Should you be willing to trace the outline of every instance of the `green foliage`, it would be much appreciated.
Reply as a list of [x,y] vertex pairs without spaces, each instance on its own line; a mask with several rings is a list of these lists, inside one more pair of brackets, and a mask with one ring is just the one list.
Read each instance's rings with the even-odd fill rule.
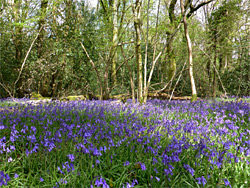
[[[112,45],[112,2],[107,0],[99,1],[98,8],[90,9],[85,1],[70,1],[58,0],[48,1],[47,8],[41,6],[42,1],[25,1],[17,0],[15,6],[6,1],[0,2],[0,83],[11,91],[27,52],[38,33],[40,25],[44,25],[44,27],[30,52],[23,70],[20,80],[15,88],[20,97],[24,95],[24,91],[28,89],[36,91],[47,97],[74,96],[82,95],[87,96],[89,92],[100,95],[100,85],[97,79],[96,73],[88,58],[81,47],[80,42],[84,44],[100,75],[102,84],[106,78],[109,83],[104,86],[113,95],[124,93],[131,93],[131,75],[135,86],[135,94],[137,90],[137,66],[135,62],[135,57],[122,65],[124,61],[123,52],[126,58],[135,55],[134,44],[135,36],[133,21],[132,1],[120,1],[118,8],[118,42],[123,45],[117,46],[117,67],[121,66],[117,73],[117,85],[113,86],[111,80],[111,58],[110,53]],[[207,14],[211,16],[206,20],[201,20],[195,15],[188,19],[190,37],[193,44],[194,77],[197,84],[198,95],[204,97],[210,95],[213,72],[213,66],[207,67],[210,58],[213,62],[215,54],[217,54],[216,66],[229,93],[237,95],[248,95],[249,85],[247,52],[249,43],[249,31],[244,26],[248,21],[249,13],[244,10],[246,1],[233,0],[216,2],[213,11]],[[157,63],[152,77],[150,90],[158,90],[166,85],[167,69],[171,72],[171,78],[176,68],[175,76],[172,84],[169,84],[166,90],[171,91],[178,78],[178,74],[187,58],[187,51],[182,27],[175,35],[171,46],[174,51],[173,56],[169,58],[163,48],[169,35],[173,32],[181,19],[176,6],[174,11],[176,15],[174,21],[170,23],[168,2],[160,4],[159,15],[157,24],[157,11],[159,0],[150,2],[149,11],[148,51],[147,72],[148,78],[153,61],[162,50],[162,54]],[[142,5],[141,21],[142,37],[141,42],[143,63],[145,56],[147,25],[147,2]],[[190,95],[191,91],[188,71],[185,70],[175,90],[178,95]],[[9,93],[0,85],[0,98],[8,97]],[[175,61],[176,66],[168,67],[170,58]],[[218,83],[218,94],[223,90]],[[200,47],[208,54],[206,55],[202,52]]]
[[250,79],[249,75],[250,65],[249,58],[244,62],[242,62],[242,64],[237,66],[237,67],[232,70],[226,70],[223,75],[222,78],[224,84],[228,93],[228,94],[236,96],[249,96],[250,90]]

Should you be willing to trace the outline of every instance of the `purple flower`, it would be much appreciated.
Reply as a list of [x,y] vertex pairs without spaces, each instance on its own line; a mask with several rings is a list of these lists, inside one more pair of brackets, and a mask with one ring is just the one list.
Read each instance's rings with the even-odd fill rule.
[[230,182],[229,183],[228,179],[224,178],[226,179],[223,179],[226,186],[229,185],[227,186],[231,187]]
[[62,184],[67,184],[68,183],[67,180],[62,179],[58,182]]
[[8,162],[12,162],[13,160],[10,156],[8,159]]
[[144,172],[146,169],[146,167],[144,163],[141,163],[141,168]]
[[203,184],[203,186],[207,183],[206,178],[205,180],[204,176],[202,176],[195,179],[198,181],[198,184]]
[[43,182],[45,180],[41,177],[40,176],[40,181]]
[[8,174],[4,174],[4,172],[2,171],[0,171],[0,186],[4,185],[7,186],[7,184],[10,180],[10,178]]
[[19,176],[19,175],[15,173],[14,178],[18,178]]
[[70,154],[66,156],[72,161],[70,162],[73,162],[75,158],[73,154]]
[[126,161],[124,164],[124,166],[128,166],[130,164],[129,161]]
[[155,177],[158,182],[160,181],[160,178],[156,177]]
[[109,185],[106,183],[105,178],[104,180],[101,176],[99,180],[99,178],[96,178],[95,184],[98,188],[99,187],[102,185],[104,185],[102,187],[105,188],[109,188]]
[[195,172],[193,168],[192,168],[187,164],[185,164],[183,165],[186,170],[189,171],[192,176],[194,176],[194,172]]

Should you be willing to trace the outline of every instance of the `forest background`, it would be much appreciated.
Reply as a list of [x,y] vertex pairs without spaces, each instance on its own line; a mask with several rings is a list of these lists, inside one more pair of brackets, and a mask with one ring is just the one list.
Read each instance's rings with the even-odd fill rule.
[[231,95],[238,96],[248,96],[250,91],[250,0],[187,0],[183,1],[169,0],[98,0],[95,7],[87,1],[69,0],[1,0],[0,7],[0,98],[13,97],[24,97],[27,93],[36,92],[45,97],[59,97],[72,95],[97,96],[101,99],[108,99],[115,95],[122,94],[146,102],[148,97],[161,96],[167,98],[174,96],[191,96],[193,101],[197,97],[211,97]]

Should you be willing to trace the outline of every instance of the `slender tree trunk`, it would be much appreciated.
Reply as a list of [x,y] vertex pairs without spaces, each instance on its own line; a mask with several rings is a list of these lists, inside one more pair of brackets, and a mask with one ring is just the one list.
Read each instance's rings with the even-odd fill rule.
[[[165,70],[166,72],[167,70],[167,81],[168,81],[172,80],[175,74],[176,70],[175,52],[173,48],[173,44],[174,38],[171,38],[167,46],[167,62],[168,68],[166,65]],[[166,38],[169,40],[169,37]]]
[[[167,48],[167,65],[163,68],[165,69],[164,73],[165,72],[164,76],[167,75],[167,80],[169,81],[173,79],[175,75],[176,71],[175,52],[173,47],[174,37],[169,41],[170,38],[173,33],[173,31],[177,28],[177,24],[179,16],[176,16],[175,13],[175,7],[177,3],[177,0],[170,0],[170,2],[169,6],[166,7],[169,13],[169,15],[170,23],[167,31],[168,37],[169,38],[167,38],[169,42]],[[207,4],[215,0],[213,0],[203,1],[194,5],[192,3],[193,1],[191,0],[187,0],[184,5],[184,9],[187,9],[189,5],[190,9],[186,17],[187,18],[188,18],[195,12],[199,9]],[[167,3],[169,1],[165,1],[167,5]],[[190,2],[191,4],[191,5],[189,4]]]
[[143,93],[142,95],[143,87],[143,76],[142,72],[143,68],[142,63],[141,44],[141,16],[140,18],[141,11],[141,7],[142,1],[140,0],[136,0],[135,5],[135,7],[133,7],[134,17],[134,26],[136,34],[135,49],[136,58],[137,70],[138,78],[137,82],[138,91],[138,95],[137,97],[139,102],[142,103],[143,101]]
[[115,86],[117,83],[117,75],[116,71],[117,57],[117,51],[118,35],[118,4],[118,0],[113,0],[113,6],[112,4],[113,10],[113,37],[112,42],[113,44],[111,56],[112,56],[112,60],[111,77],[113,86]]
[[147,11],[147,26],[146,41],[145,57],[144,68],[144,98],[143,102],[146,103],[147,97],[147,66],[148,50],[148,39],[149,23],[149,10],[150,0],[148,0]]
[[[49,0],[43,0],[41,1],[40,14],[40,19],[38,25],[38,30],[40,30],[43,26],[45,23],[45,17],[48,1]],[[43,47],[44,33],[44,29],[42,29],[37,39],[37,52],[38,58],[42,58],[41,57],[43,53]]]
[[216,41],[215,39],[214,50],[214,64],[213,75],[214,73],[213,78],[213,98],[217,97],[216,96],[216,91],[217,89],[216,86],[217,88],[216,83],[216,66],[217,62],[216,64],[217,58],[217,46],[216,48],[217,44],[216,46]]
[[181,11],[183,16],[183,20],[185,36],[187,41],[188,52],[189,66],[189,73],[191,84],[192,93],[192,97],[191,102],[196,101],[197,99],[197,93],[196,89],[195,82],[193,74],[193,66],[192,49],[192,44],[191,40],[189,36],[187,22],[185,13],[184,9],[183,0],[180,0],[181,7]]
[[[22,33],[23,27],[17,24],[16,23],[15,29],[15,57],[17,66],[21,66],[22,60],[22,55],[23,57],[22,50],[23,45],[22,42]],[[13,9],[14,9],[15,22],[18,23],[19,23],[21,19],[21,15],[20,11],[21,7],[21,1],[19,0],[15,0],[14,3]],[[17,97],[24,97],[23,86],[23,79],[22,77],[18,80],[17,85]],[[15,98],[15,93],[14,96]]]
[[175,74],[176,70],[175,52],[173,47],[174,37],[172,37],[173,32],[177,26],[176,27],[177,19],[175,15],[175,7],[177,3],[177,0],[171,0],[169,7],[168,6],[169,12],[170,24],[167,31],[167,41],[169,41],[166,52],[167,52],[167,61],[164,67],[164,71],[166,76],[165,76],[167,81],[168,81],[172,80]]

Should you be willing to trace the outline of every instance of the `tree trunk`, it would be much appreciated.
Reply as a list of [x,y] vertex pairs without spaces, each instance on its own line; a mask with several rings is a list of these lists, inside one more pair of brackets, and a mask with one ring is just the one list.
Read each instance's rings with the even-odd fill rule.
[[116,67],[117,61],[117,51],[118,35],[118,0],[113,0],[113,6],[112,4],[113,10],[113,37],[112,42],[113,44],[111,56],[112,56],[112,61],[111,76],[112,84],[114,87],[117,83]]
[[[165,67],[165,71],[167,72],[167,81],[169,81],[173,79],[176,71],[176,65],[175,56],[175,52],[173,48],[173,44],[174,38],[171,38],[167,46],[167,63],[168,67]],[[168,41],[170,36],[166,38],[168,39]]]
[[214,57],[214,68],[213,75],[214,73],[213,82],[213,98],[217,97],[216,96],[216,66],[217,62],[216,64],[217,58],[217,49],[216,45],[217,47],[216,43],[216,39],[215,38],[214,50],[214,54],[215,52]]
[[[49,0],[42,0],[41,2],[40,13],[40,17],[38,25],[38,30],[40,30],[43,26],[45,23],[45,17],[48,1]],[[38,58],[42,58],[41,57],[43,53],[43,45],[44,33],[44,29],[42,29],[37,39],[37,54]]]
[[147,66],[148,50],[148,40],[149,24],[149,10],[150,0],[148,0],[147,11],[147,24],[146,28],[147,26],[146,37],[146,44],[145,55],[144,70],[144,99],[143,99],[144,101],[142,102],[146,103],[147,97]]
[[[14,5],[13,10],[14,8],[15,22],[17,23],[15,27],[15,55],[16,63],[18,67],[21,66],[22,60],[22,31],[23,27],[20,25],[18,25],[21,19],[20,11],[21,7],[21,2],[20,0],[16,0],[15,2],[14,0]],[[17,85],[17,97],[24,97],[23,86],[23,79],[22,77],[18,80]]]
[[140,0],[136,0],[135,5],[135,7],[133,7],[134,17],[134,26],[136,34],[135,49],[136,58],[137,70],[138,78],[137,82],[138,86],[138,95],[137,97],[139,102],[142,103],[143,101],[143,93],[142,95],[143,87],[142,89],[143,83],[143,78],[142,69],[143,71],[142,62],[141,45],[141,16],[140,18],[141,11],[141,7],[142,1]]
[[192,50],[192,44],[191,40],[189,36],[188,30],[186,17],[184,9],[183,0],[180,0],[181,7],[181,11],[183,16],[183,20],[185,36],[187,41],[188,52],[189,66],[189,73],[191,84],[192,93],[192,97],[191,102],[196,101],[197,99],[197,95],[195,83],[193,73],[193,67]]
[[164,67],[165,76],[167,81],[169,81],[173,79],[176,71],[176,65],[175,56],[175,52],[173,47],[174,37],[171,37],[171,34],[172,36],[174,30],[175,30],[177,26],[176,27],[177,20],[174,11],[175,11],[175,7],[177,3],[177,0],[171,0],[169,7],[167,7],[169,10],[169,16],[170,22],[169,27],[167,31],[167,41],[169,41],[168,45],[167,46],[167,63]]

